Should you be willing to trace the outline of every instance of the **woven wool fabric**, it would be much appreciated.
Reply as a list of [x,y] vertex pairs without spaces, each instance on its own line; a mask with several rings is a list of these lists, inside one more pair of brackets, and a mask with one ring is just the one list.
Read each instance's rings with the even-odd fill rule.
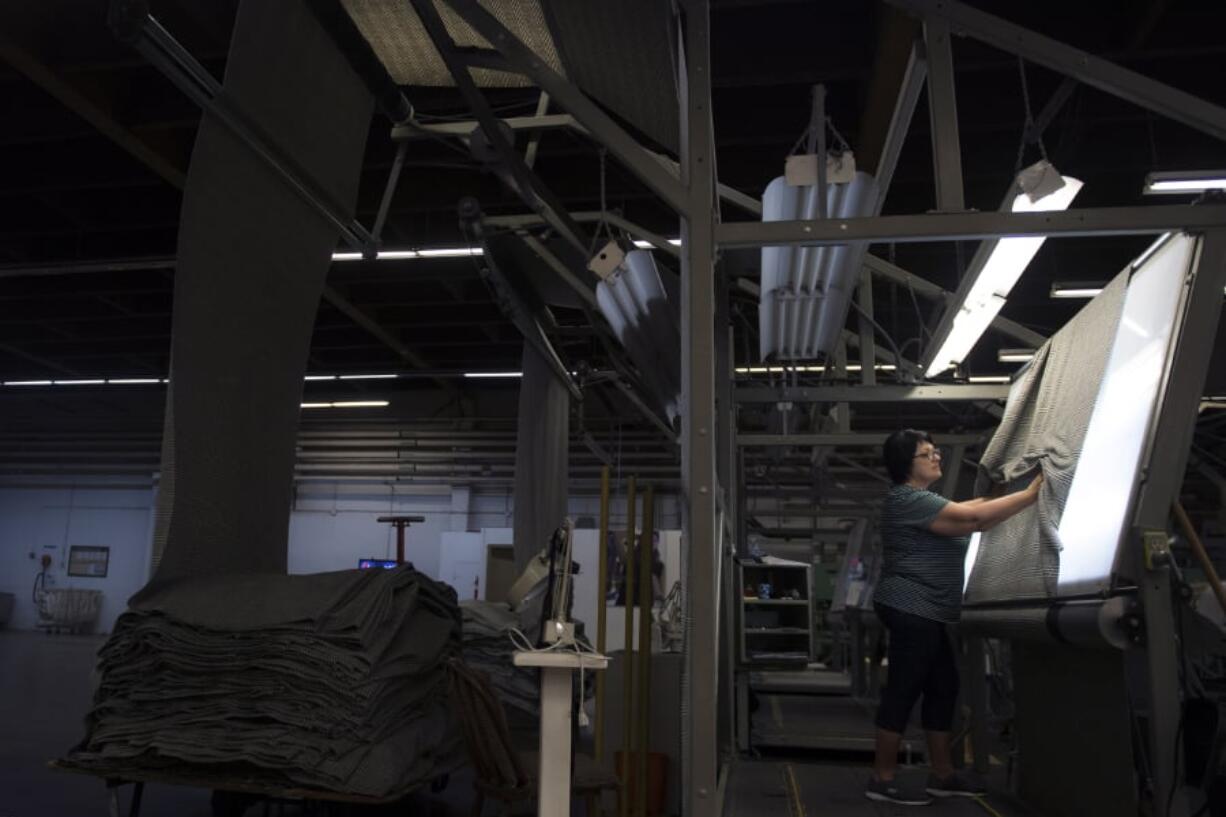
[[136,597],[99,653],[98,683],[84,741],[68,756],[69,764],[115,776],[158,769],[220,774],[270,786],[293,785],[379,797],[404,793],[459,765],[458,732],[446,703],[445,661],[460,652],[461,619],[454,589],[406,567],[389,570],[348,571],[300,576],[267,574],[209,575],[154,582]]
[[[452,87],[455,83],[408,0],[342,0],[343,5],[397,85]],[[554,71],[562,72],[560,61],[538,0],[500,0],[485,5],[513,35],[528,46]],[[448,33],[458,46],[489,48],[489,43],[479,35],[445,2],[436,2],[435,6]],[[471,71],[475,83],[481,87],[528,87],[533,83],[527,78],[517,73],[478,68]]]
[[[206,113],[199,129],[184,192],[178,240],[171,343],[172,381],[164,440],[165,493],[159,496],[157,531],[165,542],[157,574],[161,578],[209,573],[285,571],[296,432],[311,334],[338,230],[212,113]],[[342,213],[352,213],[373,105],[370,93],[303,2],[244,2],[237,16],[221,95],[222,103],[239,111]]]
[[975,494],[984,496],[994,485],[1004,484],[1006,492],[1023,489],[1041,469],[1044,479],[1037,502],[1016,515],[983,533],[964,599],[967,604],[1055,596],[1062,548],[1057,532],[1123,308],[1130,273],[1123,272],[1042,347],[1012,387],[1001,423],[980,461]]
[[567,511],[570,393],[548,362],[531,343],[524,342],[521,372],[515,462],[513,540],[515,570],[522,571],[533,556],[547,546],[554,531],[562,525]]

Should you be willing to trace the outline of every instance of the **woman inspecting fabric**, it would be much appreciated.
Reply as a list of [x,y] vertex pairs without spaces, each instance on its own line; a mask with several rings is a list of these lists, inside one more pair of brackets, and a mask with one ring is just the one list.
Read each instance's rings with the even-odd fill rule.
[[[893,484],[883,503],[880,531],[884,558],[874,597],[874,611],[889,633],[888,680],[878,708],[874,772],[864,792],[869,799],[905,805],[926,805],[935,797],[983,795],[983,789],[956,773],[952,765],[950,735],[959,686],[958,667],[946,627],[959,621],[964,581],[964,560],[971,533],[991,528],[1035,502],[1043,477],[1038,474],[1025,490],[999,497],[953,502],[928,489],[942,477],[941,454],[927,432],[906,428],[892,433],[883,446],[884,460]],[[931,771],[925,793],[904,791],[895,780],[898,752],[911,712],[922,696],[921,719],[926,735]]]

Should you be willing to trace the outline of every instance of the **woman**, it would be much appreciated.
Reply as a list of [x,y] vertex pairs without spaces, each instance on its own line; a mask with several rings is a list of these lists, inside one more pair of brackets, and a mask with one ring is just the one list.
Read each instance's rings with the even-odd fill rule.
[[[881,533],[884,561],[874,597],[874,609],[889,633],[889,678],[878,708],[874,774],[866,789],[867,798],[907,805],[925,805],[932,797],[979,796],[983,789],[956,774],[951,762],[950,733],[958,692],[959,674],[946,626],[958,622],[964,582],[964,560],[970,533],[989,529],[1034,503],[1043,478],[1039,474],[1025,490],[997,498],[952,502],[927,489],[942,477],[940,453],[928,433],[907,428],[891,434],[884,444],[884,460],[893,483],[882,506]],[[922,725],[926,733],[931,770],[925,794],[904,792],[895,782],[898,750],[913,707],[922,696]]]

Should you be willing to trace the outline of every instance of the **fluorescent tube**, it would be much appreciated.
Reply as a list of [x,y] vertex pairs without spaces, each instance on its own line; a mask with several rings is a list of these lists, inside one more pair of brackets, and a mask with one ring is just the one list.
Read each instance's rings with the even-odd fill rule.
[[[965,276],[970,288],[959,288],[963,295],[951,320],[943,319],[937,333],[939,344],[924,373],[929,377],[952,368],[962,362],[1002,307],[1009,293],[1045,241],[1043,236],[1003,237],[983,242]],[[1079,180],[1061,175],[1045,160],[1019,172],[1013,193],[1003,209],[1016,213],[1066,210],[1084,184]]]

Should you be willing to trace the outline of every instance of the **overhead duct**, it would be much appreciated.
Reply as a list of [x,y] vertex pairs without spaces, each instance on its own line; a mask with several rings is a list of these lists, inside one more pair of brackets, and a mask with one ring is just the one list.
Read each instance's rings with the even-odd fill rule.
[[[763,247],[759,317],[760,359],[791,360],[813,359],[830,353],[845,324],[852,293],[859,280],[859,270],[868,245],[864,242],[825,246],[773,246]],[[782,175],[770,182],[763,196],[763,221],[815,220],[819,213],[818,185],[789,185]],[[858,171],[849,182],[827,184],[825,210],[831,220],[869,216],[877,199],[878,185],[874,176]]]
[[626,254],[624,262],[597,284],[596,297],[601,312],[637,368],[643,381],[651,391],[668,419],[676,427],[680,414],[681,387],[680,374],[680,330],[675,298],[670,300],[652,252],[633,250]]

